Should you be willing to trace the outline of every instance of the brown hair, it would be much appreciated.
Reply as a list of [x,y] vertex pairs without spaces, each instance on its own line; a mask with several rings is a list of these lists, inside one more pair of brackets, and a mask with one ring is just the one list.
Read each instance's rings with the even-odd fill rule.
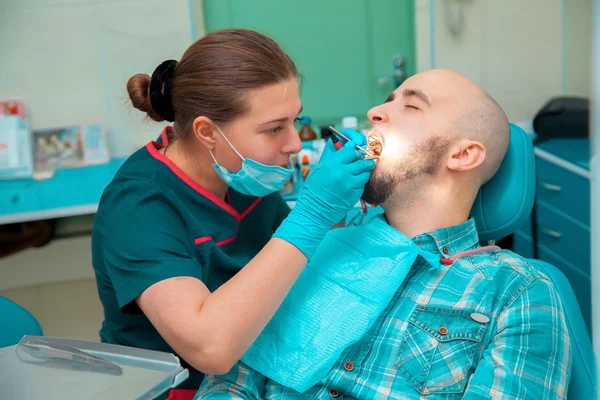
[[[134,107],[144,112],[154,121],[174,120],[177,137],[181,137],[195,118],[199,116],[206,116],[216,123],[225,123],[243,114],[248,109],[243,95],[245,90],[277,83],[298,76],[295,64],[285,52],[270,38],[255,31],[242,29],[227,29],[209,33],[194,43],[186,50],[181,59],[171,70],[168,85],[164,82],[163,75],[156,79],[158,69],[165,63],[158,67],[152,77],[146,74],[137,74],[131,77],[127,83],[127,90]],[[160,114],[156,109],[156,93],[169,103],[166,107],[172,111],[166,116],[162,106]],[[155,80],[163,85],[159,88],[154,88]]]

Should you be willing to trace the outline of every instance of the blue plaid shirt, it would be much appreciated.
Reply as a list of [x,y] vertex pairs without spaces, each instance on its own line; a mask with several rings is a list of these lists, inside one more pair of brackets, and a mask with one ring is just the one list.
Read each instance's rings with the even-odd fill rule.
[[[264,377],[240,362],[225,376],[207,376],[195,398],[206,399],[429,399],[561,399],[566,397],[570,375],[571,355],[570,342],[561,302],[551,281],[527,263],[525,259],[505,249],[459,257],[453,264],[432,268],[419,257],[387,308],[363,339],[346,349],[326,378],[304,393],[299,393]],[[472,219],[463,224],[416,236],[413,240],[421,249],[437,253],[443,259],[457,253],[479,247],[476,229]]]

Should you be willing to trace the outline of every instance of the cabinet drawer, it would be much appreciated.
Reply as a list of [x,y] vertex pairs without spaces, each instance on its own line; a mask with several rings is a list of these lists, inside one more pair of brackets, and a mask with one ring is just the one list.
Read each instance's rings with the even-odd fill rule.
[[560,256],[578,268],[581,272],[589,275],[590,271],[591,259],[590,232],[588,228],[564,215],[542,204],[538,203],[536,208],[537,212],[537,225],[538,245],[543,246]]
[[37,209],[38,197],[36,194],[36,188],[34,184],[29,182],[22,184],[16,184],[6,185],[7,187],[0,189],[0,215],[6,215],[22,213]]
[[536,157],[536,166],[537,182],[536,195],[537,199],[543,201],[559,210],[576,219],[585,225],[589,226],[590,222],[590,183],[588,179],[542,159]]
[[41,206],[43,210],[47,210],[80,206],[98,204],[101,197],[102,193],[113,177],[119,164],[116,161],[109,164],[105,164],[78,168],[60,169],[56,170],[55,175],[50,179],[42,181],[37,184]]
[[577,299],[581,311],[589,334],[591,335],[592,328],[591,313],[591,280],[589,274],[584,274],[579,271],[572,265],[548,249],[539,245],[538,250],[539,259],[551,264],[560,270],[566,277],[569,281]]
[[513,237],[513,251],[517,254],[525,258],[533,258],[533,242],[532,238],[521,231],[517,231]]

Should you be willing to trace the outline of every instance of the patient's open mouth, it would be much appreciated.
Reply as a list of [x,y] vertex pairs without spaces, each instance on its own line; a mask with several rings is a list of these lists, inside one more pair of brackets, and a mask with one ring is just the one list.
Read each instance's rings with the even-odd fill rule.
[[383,151],[384,143],[384,139],[380,132],[374,129],[367,133],[367,138],[368,150],[375,156],[379,157]]

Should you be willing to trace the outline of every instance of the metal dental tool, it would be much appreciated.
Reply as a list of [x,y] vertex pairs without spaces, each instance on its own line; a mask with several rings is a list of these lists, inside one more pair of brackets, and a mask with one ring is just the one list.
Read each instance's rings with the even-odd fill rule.
[[[374,159],[379,158],[376,156],[368,150],[361,146],[357,145],[356,148],[364,152],[367,156],[365,159]],[[351,140],[332,126],[328,126],[334,133],[342,138],[347,141],[351,141]]]

